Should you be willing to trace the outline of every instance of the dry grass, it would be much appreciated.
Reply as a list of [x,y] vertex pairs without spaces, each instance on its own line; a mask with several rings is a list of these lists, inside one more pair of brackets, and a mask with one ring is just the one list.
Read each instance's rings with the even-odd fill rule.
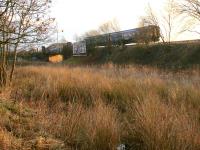
[[1,93],[0,114],[5,116],[1,120],[2,135],[6,135],[5,137],[10,138],[15,142],[10,143],[0,136],[0,145],[3,150],[5,145],[11,146],[15,143],[25,148],[45,149],[66,149],[99,150],[113,150],[122,143],[126,144],[126,148],[133,149],[164,150],[198,150],[200,147],[200,128],[199,123],[200,113],[200,78],[198,70],[194,70],[178,72],[163,71],[149,67],[115,66],[111,64],[97,67],[73,67],[75,68],[56,66],[57,67],[47,66],[30,66],[18,68],[16,72],[13,84]]
[[161,150],[187,150],[189,149],[194,150],[198,150],[200,147],[200,127],[198,121],[198,119],[194,117],[189,115],[183,108],[178,109],[170,104],[167,105],[162,103],[157,99],[153,99],[149,98],[151,99],[146,100],[139,104],[136,104],[134,112],[129,114],[135,115],[134,122],[133,124],[129,124],[130,130],[136,137],[140,139],[142,149]]

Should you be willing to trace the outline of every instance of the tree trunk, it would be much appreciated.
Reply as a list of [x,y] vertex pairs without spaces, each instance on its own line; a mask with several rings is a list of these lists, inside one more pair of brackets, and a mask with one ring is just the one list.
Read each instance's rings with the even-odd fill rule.
[[2,54],[0,68],[0,86],[2,87],[6,86],[7,82],[7,78],[6,65],[6,57],[5,46],[3,46],[2,50]]
[[14,53],[14,60],[13,61],[11,70],[10,75],[10,82],[12,82],[14,72],[16,64],[17,56],[17,50],[18,44],[19,43],[15,44]]
[[[2,87],[6,86],[7,82],[7,78],[6,65],[6,54],[7,56],[6,49],[6,45],[4,44],[2,44],[2,53],[1,60],[0,64],[1,62],[0,67],[0,87]],[[2,32],[2,41],[4,42],[6,38],[5,36],[6,36],[4,32]],[[3,28],[4,30],[4,25]]]

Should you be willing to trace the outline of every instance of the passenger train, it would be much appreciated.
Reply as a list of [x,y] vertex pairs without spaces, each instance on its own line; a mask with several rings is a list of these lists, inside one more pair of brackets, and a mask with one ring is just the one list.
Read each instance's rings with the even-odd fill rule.
[[133,43],[144,43],[155,42],[159,41],[160,37],[160,29],[159,27],[154,25],[149,25],[151,26],[147,26],[139,28],[122,31],[110,33],[94,36],[87,37],[82,41],[78,41],[80,42],[73,43],[73,55],[75,56],[86,55],[89,48],[94,48],[100,46],[116,46],[128,44]]

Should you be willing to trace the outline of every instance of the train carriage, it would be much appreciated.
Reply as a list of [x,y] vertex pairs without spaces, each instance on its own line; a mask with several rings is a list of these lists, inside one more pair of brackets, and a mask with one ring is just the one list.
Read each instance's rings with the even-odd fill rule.
[[151,26],[147,26],[139,28],[122,31],[105,34],[95,36],[87,37],[84,40],[77,43],[74,43],[73,50],[73,55],[85,55],[89,49],[94,48],[98,46],[119,45],[123,44],[138,43],[146,43],[159,41],[160,37],[160,29],[159,27],[154,25],[149,25]]

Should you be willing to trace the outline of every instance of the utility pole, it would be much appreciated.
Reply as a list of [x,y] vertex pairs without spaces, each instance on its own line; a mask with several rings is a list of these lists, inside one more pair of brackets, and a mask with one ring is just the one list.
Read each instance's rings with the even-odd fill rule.
[[56,21],[56,25],[57,37],[57,44],[58,42],[58,23]]
[[[57,42],[56,42],[59,50],[61,53],[62,50],[60,49],[62,49],[59,45],[58,47],[59,34],[58,23],[56,21],[56,30],[57,38]],[[63,32],[65,31],[61,30],[59,31]],[[64,47],[64,46],[63,45],[63,47]]]

